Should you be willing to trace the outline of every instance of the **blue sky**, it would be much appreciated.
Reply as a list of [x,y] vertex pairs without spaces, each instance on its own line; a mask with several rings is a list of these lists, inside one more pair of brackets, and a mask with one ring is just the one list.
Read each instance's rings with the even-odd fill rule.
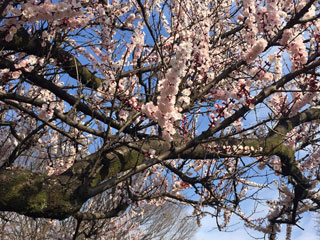
[[[230,232],[220,232],[215,229],[215,219],[209,218],[211,217],[207,217],[203,219],[201,229],[200,227],[198,231],[192,240],[210,240],[214,239],[223,240],[246,240],[255,239],[250,237],[244,228],[242,222],[233,221],[234,224],[239,223],[232,228]],[[313,240],[320,239],[320,236],[316,235],[317,226],[316,222],[311,213],[307,213],[301,221],[300,226],[305,229],[303,230],[296,227],[293,228],[292,236],[292,240]],[[279,235],[277,239],[280,240],[286,240],[285,231],[284,227],[282,231]],[[257,232],[251,232],[252,236],[259,237],[263,236]]]

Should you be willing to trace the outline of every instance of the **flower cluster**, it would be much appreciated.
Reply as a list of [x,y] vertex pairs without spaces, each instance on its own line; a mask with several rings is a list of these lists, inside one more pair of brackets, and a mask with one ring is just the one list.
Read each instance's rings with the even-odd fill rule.
[[294,70],[298,68],[302,65],[307,63],[308,58],[308,54],[306,50],[306,47],[304,43],[304,39],[302,35],[297,36],[292,42],[289,43],[287,49],[288,53],[292,55],[290,58],[293,63],[292,70]]
[[187,105],[191,104],[190,103],[190,98],[189,96],[191,95],[191,91],[190,88],[188,88],[184,89],[181,93],[183,95],[179,97],[179,101]]
[[266,47],[268,43],[265,39],[262,38],[258,40],[253,46],[244,56],[244,60],[248,63],[250,63],[256,59],[260,53],[262,53]]
[[318,168],[318,167],[320,163],[320,150],[315,150],[303,163],[299,165],[299,169],[302,171],[307,171],[309,169]]
[[248,29],[245,33],[245,37],[249,45],[253,45],[255,42],[256,36],[258,33],[259,32],[257,27],[255,23],[256,21],[256,9],[257,9],[256,5],[256,1],[250,0],[247,0],[243,1],[243,16],[241,15],[238,16],[238,19],[242,21],[244,18],[245,20],[246,25],[247,23]]
[[268,21],[271,25],[272,26],[276,27],[281,25],[280,12],[278,8],[278,0],[268,0],[267,3],[267,10],[268,16],[267,14],[268,20]]
[[[308,92],[304,94],[303,94],[299,92],[294,92],[292,97],[293,99],[293,106],[291,107],[290,114],[291,116],[295,114],[301,109],[308,104],[310,104],[312,100],[317,94],[316,95],[316,91],[318,88],[318,83],[316,82],[311,78],[309,81],[307,91],[308,89]],[[308,81],[308,78],[305,79]]]
[[288,110],[289,103],[287,97],[287,95],[282,93],[278,93],[273,96],[270,101],[270,105],[272,109],[274,112],[278,112],[283,114],[287,112]]
[[[78,1],[67,1],[52,3],[49,1],[44,1],[38,4],[37,1],[29,1],[20,4],[18,8],[14,8],[10,5],[5,9],[5,13],[12,16],[3,20],[4,25],[9,27],[6,29],[0,29],[1,30],[5,30],[9,31],[5,38],[8,42],[12,40],[14,35],[17,31],[24,23],[29,22],[36,22],[40,20],[47,21],[53,21],[53,25],[64,28],[69,27],[74,28],[86,26],[87,23],[91,20],[93,16],[89,10],[86,14],[83,10],[82,4]],[[43,38],[47,38],[48,34],[44,33]]]
[[275,170],[275,175],[279,175],[280,174],[282,170],[281,159],[278,157],[274,157],[272,161],[271,162],[274,172]]
[[268,56],[268,60],[270,63],[271,65],[273,62],[273,72],[274,72],[273,76],[273,80],[277,81],[278,80],[282,77],[282,61],[281,63],[282,58],[281,53],[276,53],[278,54],[272,54]]
[[279,42],[285,46],[287,51],[291,56],[290,55],[290,59],[292,62],[292,70],[300,69],[302,65],[307,63],[308,58],[308,54],[306,50],[306,47],[304,43],[304,37],[301,35],[296,36],[293,29],[286,29],[283,34],[282,38]]
[[[173,122],[182,118],[182,117],[178,110],[175,106],[176,102],[176,96],[178,93],[181,80],[180,76],[185,70],[186,66],[186,62],[190,56],[192,47],[191,43],[185,41],[178,46],[176,52],[176,56],[171,62],[172,68],[168,70],[164,78],[160,84],[160,95],[157,99],[157,105],[154,105],[151,101],[142,106],[142,112],[144,113],[153,120],[158,123],[163,130],[163,136],[166,140],[171,141],[173,140],[172,137],[176,132],[173,125]],[[184,90],[185,97],[190,94],[188,90]]]

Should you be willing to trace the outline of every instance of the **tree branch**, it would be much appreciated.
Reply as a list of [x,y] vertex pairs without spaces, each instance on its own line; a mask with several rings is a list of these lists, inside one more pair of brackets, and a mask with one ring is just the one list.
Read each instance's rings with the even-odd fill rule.
[[126,204],[120,204],[115,208],[106,212],[91,213],[87,212],[80,212],[80,211],[74,214],[73,217],[74,217],[78,220],[91,220],[104,219],[108,219],[113,217],[117,217],[121,215],[127,208],[130,205]]

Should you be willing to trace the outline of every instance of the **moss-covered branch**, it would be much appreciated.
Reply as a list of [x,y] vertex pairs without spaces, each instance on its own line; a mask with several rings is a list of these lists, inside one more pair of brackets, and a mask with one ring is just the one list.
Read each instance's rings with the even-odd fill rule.
[[[286,134],[298,125],[315,120],[320,119],[320,109],[310,108],[290,118],[281,120],[265,139],[249,138],[212,138],[204,143],[196,144],[181,152],[177,153],[174,146],[179,146],[183,142],[179,136],[175,136],[175,141],[171,143],[158,139],[151,139],[129,144],[111,152],[106,155],[103,162],[103,166],[100,170],[91,186],[96,186],[100,182],[113,177],[121,172],[132,169],[146,161],[145,153],[152,149],[156,150],[156,155],[159,162],[164,160],[177,158],[188,159],[205,159],[227,157],[260,156],[279,156],[281,160],[283,175],[290,176],[295,180],[297,184],[301,185],[307,188],[309,183],[298,168],[296,163],[294,150],[284,144]],[[224,146],[237,147],[232,151],[226,151]],[[248,147],[254,151],[241,151],[238,149],[244,149]]]
[[270,134],[267,139],[266,143],[266,151],[273,155],[276,155],[280,157],[282,166],[282,174],[285,176],[290,176],[296,181],[296,185],[306,189],[311,185],[301,172],[297,166],[295,158],[295,151],[286,145],[284,143],[286,134],[290,132],[293,128],[298,126],[306,122],[309,122],[320,119],[320,108],[309,108],[302,112],[297,114],[292,117],[286,119],[286,118],[281,119],[278,124]]
[[44,174],[38,174],[25,170],[18,170],[0,169],[0,211],[12,211],[32,217],[40,217],[60,219],[64,219],[80,209],[84,201],[81,196],[76,194],[79,182],[69,181],[65,176],[59,176],[49,177]]
[[115,208],[106,212],[97,212],[93,213],[87,212],[78,212],[73,215],[76,219],[81,220],[93,220],[102,219],[106,219],[119,216],[127,209],[128,205],[127,203],[125,204],[120,204]]
[[[208,151],[206,147],[208,144],[215,145],[240,145],[253,147],[259,150],[257,154],[268,156],[276,155],[280,157],[282,165],[282,174],[291,178],[295,189],[295,202],[300,201],[301,197],[306,196],[307,190],[309,183],[298,168],[295,160],[294,151],[283,144],[285,135],[297,125],[320,118],[320,109],[309,109],[291,118],[281,120],[263,142],[261,139],[212,139],[212,141],[196,145],[178,154],[174,150],[174,146],[181,144],[181,140],[177,137],[173,143],[169,143],[160,139],[148,139],[125,145],[119,146],[105,152],[97,152],[83,159],[78,160],[67,172],[59,176],[54,176],[50,177],[44,174],[39,174],[28,171],[4,169],[0,169],[0,211],[13,211],[30,216],[37,217],[44,217],[61,219],[76,214],[87,199],[102,191],[107,189],[117,183],[117,181],[108,181],[111,179],[116,179],[119,173],[142,171],[152,165],[168,159],[180,158],[191,159],[202,159],[215,158],[227,153],[220,152],[218,156],[214,150]],[[157,158],[148,165],[147,163],[146,153],[151,149],[156,150]],[[121,175],[118,182],[123,180],[132,175]],[[253,153],[238,153],[238,156],[249,156]],[[79,218],[87,218],[88,216],[79,216]]]

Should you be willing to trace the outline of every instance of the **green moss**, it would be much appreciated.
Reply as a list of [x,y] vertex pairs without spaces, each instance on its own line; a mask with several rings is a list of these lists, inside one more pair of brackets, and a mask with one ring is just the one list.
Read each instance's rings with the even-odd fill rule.
[[44,191],[42,191],[42,178],[38,178],[33,175],[33,179],[31,179],[29,174],[24,173],[17,173],[17,174],[10,176],[10,180],[7,185],[0,190],[1,200],[5,202],[9,202],[15,205],[18,210],[20,209],[22,214],[25,211],[39,212],[46,208],[48,200],[48,194]]
[[248,147],[252,147],[257,150],[261,147],[261,141],[255,139],[253,140],[245,140],[243,146],[243,147],[248,146]]
[[122,170],[126,170],[131,169],[142,163],[144,160],[145,159],[142,153],[137,151],[132,150],[132,151],[128,152],[130,153],[124,156],[125,162],[124,168],[126,168]]
[[59,207],[62,212],[65,208],[66,209],[72,208],[71,204],[70,195],[66,193],[64,195],[62,192],[58,191],[56,192],[52,192],[49,194],[48,203],[49,204],[53,206],[59,206]]
[[5,201],[14,201],[18,196],[19,198],[21,194],[20,192],[21,190],[24,186],[26,182],[28,177],[26,174],[21,173],[13,176],[5,187],[0,190],[0,193],[4,200]]
[[278,150],[279,148],[282,144],[282,137],[280,135],[276,135],[276,136],[268,138],[267,139],[265,143],[265,152],[267,153],[271,153],[275,154]]
[[283,144],[282,144],[280,145],[276,148],[276,153],[277,151],[278,155],[283,155],[285,158],[290,159],[294,159],[294,153],[296,152],[289,147]]
[[97,186],[102,180],[102,177],[100,173],[97,173],[96,177],[91,181],[90,186],[93,187]]
[[287,159],[292,159],[294,158],[294,154],[295,152],[289,147],[283,144],[283,137],[279,135],[277,135],[273,137],[267,139],[265,145],[265,152],[269,154],[276,155],[277,155],[280,157],[282,156],[286,158]]
[[33,217],[45,217],[63,219],[80,209],[83,203],[87,199],[82,199],[77,192],[77,185],[70,182],[68,186],[59,184],[61,183],[52,178],[49,178],[45,175],[31,173],[19,171],[13,172],[6,171],[4,175],[2,181],[4,181],[8,184],[2,184],[0,190],[0,200],[3,206],[7,206],[7,211],[14,211],[18,213]]
[[135,169],[133,168],[140,164],[145,160],[144,156],[141,152],[133,150],[132,150],[123,155],[117,155],[117,157],[111,160],[109,165],[107,178],[108,177],[111,177],[123,171],[124,171],[131,169]]
[[47,208],[48,197],[48,193],[44,192],[46,191],[42,191],[38,193],[33,195],[29,198],[29,206],[33,209],[38,212],[38,211],[42,211],[46,208]]

